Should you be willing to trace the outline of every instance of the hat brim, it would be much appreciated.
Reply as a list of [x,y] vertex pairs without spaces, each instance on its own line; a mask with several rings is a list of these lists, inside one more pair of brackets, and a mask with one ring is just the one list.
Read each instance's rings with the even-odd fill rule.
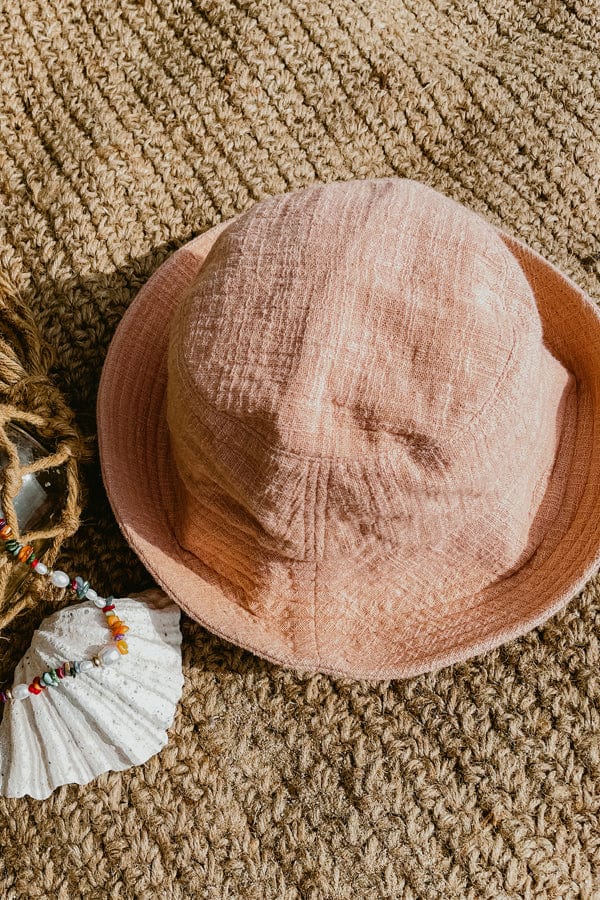
[[385,665],[373,668],[373,654],[350,653],[346,668],[327,666],[327,661],[297,654],[281,634],[237,602],[233,586],[178,543],[175,531],[177,505],[165,410],[169,324],[180,297],[198,273],[216,238],[235,219],[228,219],[185,244],[158,268],[133,300],[115,332],[104,363],[97,400],[97,426],[102,475],[111,506],[124,537],[158,583],[189,616],[216,635],[277,664],[307,672],[318,671],[336,676],[369,679],[404,678],[459,662],[492,649],[544,623],[576,595],[600,566],[600,442],[597,438],[600,403],[600,315],[596,306],[572,280],[524,243],[497,228],[498,234],[517,258],[531,285],[543,325],[545,343],[575,376],[576,418],[572,456],[564,462],[566,484],[559,512],[548,535],[525,564],[507,578],[474,596],[461,598],[460,605],[441,603],[429,625],[427,642],[412,643],[406,627],[423,613],[406,607],[387,613],[400,617],[403,627],[391,621],[379,637],[370,633],[369,642],[399,640],[397,648],[387,646]]

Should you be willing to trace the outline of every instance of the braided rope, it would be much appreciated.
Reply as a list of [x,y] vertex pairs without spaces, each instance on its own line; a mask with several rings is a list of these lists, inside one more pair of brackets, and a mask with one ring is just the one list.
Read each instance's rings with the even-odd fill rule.
[[[0,450],[6,454],[7,463],[0,473],[0,504],[4,517],[13,530],[14,537],[24,544],[40,539],[51,539],[51,544],[44,553],[44,560],[48,566],[54,562],[65,539],[75,533],[80,523],[80,514],[84,501],[84,490],[78,476],[78,462],[91,459],[91,448],[78,429],[72,412],[48,374],[55,360],[53,348],[44,340],[32,315],[11,283],[0,272]],[[20,534],[13,500],[21,488],[23,475],[63,465],[67,490],[58,523],[48,528]],[[13,557],[2,555],[0,559],[0,629],[4,628],[24,610],[36,605],[46,585],[43,579],[32,578],[23,593],[15,600],[5,595],[7,584],[20,564]],[[21,465],[15,446],[7,433],[9,422],[22,426],[53,451],[27,465]]]

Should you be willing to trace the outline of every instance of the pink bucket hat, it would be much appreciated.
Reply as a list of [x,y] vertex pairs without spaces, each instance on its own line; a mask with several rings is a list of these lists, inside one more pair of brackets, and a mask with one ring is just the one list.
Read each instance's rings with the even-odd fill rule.
[[470,658],[540,625],[572,598],[600,566],[600,437],[596,436],[600,407],[600,314],[590,298],[550,262],[461,204],[414,180],[393,177],[324,183],[269,198],[190,241],[159,267],[131,304],[114,335],[102,372],[97,411],[102,475],[122,534],[163,589],[186,613],[216,635],[285,667],[359,678],[403,678]]

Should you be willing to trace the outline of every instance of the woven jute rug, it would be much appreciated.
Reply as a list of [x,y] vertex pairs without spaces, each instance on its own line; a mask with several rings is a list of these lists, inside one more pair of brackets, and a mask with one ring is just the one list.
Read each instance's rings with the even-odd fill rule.
[[[95,401],[101,368],[112,333],[138,289],[167,256],[193,236],[270,195],[322,181],[396,174],[424,180],[525,239],[600,299],[599,189],[600,185],[600,12],[595,0],[329,0],[144,0],[2,0],[0,7],[0,268],[16,285],[58,353],[53,373],[85,436],[95,441]],[[356,682],[284,671],[222,641],[183,616],[185,689],[165,749],[142,766],[102,776],[86,787],[64,786],[43,803],[27,799],[0,801],[0,893],[3,898],[243,898],[289,900],[369,898],[600,898],[600,579],[595,579],[543,628],[473,661],[404,682]],[[135,592],[155,584],[121,538],[104,493],[97,454],[81,468],[88,495],[79,530],[63,546],[57,566],[86,575],[103,594]]]

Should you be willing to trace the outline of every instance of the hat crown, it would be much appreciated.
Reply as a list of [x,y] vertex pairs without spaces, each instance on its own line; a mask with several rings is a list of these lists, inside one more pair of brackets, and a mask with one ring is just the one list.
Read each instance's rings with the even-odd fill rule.
[[[464,518],[465,504],[481,496],[494,473],[514,484],[513,468],[526,475],[532,492],[540,461],[531,444],[540,428],[544,398],[536,376],[543,348],[541,323],[527,278],[494,229],[477,214],[423,184],[406,179],[390,178],[314,185],[300,191],[266,199],[238,217],[220,234],[171,321],[168,366],[167,415],[174,458],[184,489],[179,539],[198,541],[199,517],[208,516],[231,534],[235,529],[285,557],[307,559],[358,551],[365,542],[404,543],[407,555],[417,542],[435,542]],[[507,449],[516,455],[510,467],[505,460]],[[212,562],[223,565],[218,552]]]
[[394,178],[320,185],[260,202],[221,233],[180,309],[175,324],[180,375],[197,398],[252,431],[278,450],[313,456],[355,457],[361,450],[372,452],[404,444],[417,452],[445,445],[483,412],[514,349],[517,329],[527,323],[539,340],[541,326],[527,282],[492,227],[454,201],[417,182]]

